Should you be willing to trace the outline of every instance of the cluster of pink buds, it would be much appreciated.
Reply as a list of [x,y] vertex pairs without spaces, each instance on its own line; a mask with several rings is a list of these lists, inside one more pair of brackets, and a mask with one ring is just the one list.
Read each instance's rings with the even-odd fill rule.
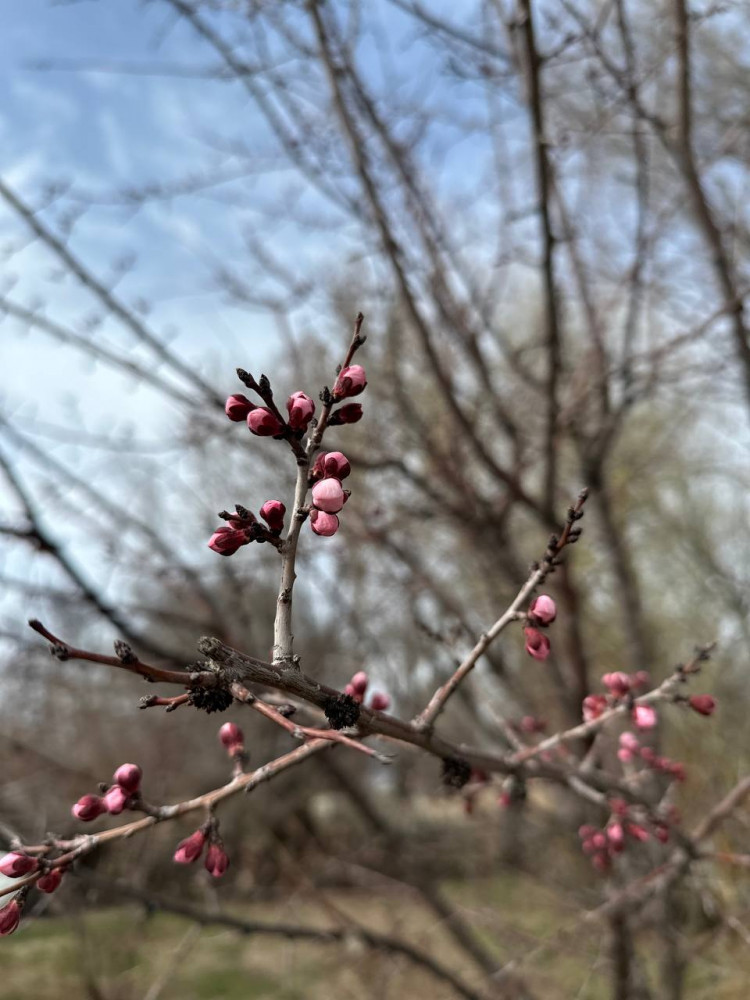
[[685,781],[685,768],[682,763],[673,761],[666,757],[657,755],[651,747],[641,745],[636,735],[631,732],[623,732],[619,738],[618,759],[624,763],[630,763],[638,759],[642,760],[649,768],[667,775],[678,781]]
[[538,595],[531,604],[526,615],[527,623],[524,628],[525,642],[525,650],[531,657],[542,661],[548,658],[551,648],[551,644],[547,635],[540,630],[549,626],[555,620],[557,611],[555,601],[547,595]]
[[215,831],[215,826],[209,823],[197,830],[179,843],[173,857],[174,861],[179,864],[191,864],[198,860],[202,855],[207,842],[208,848],[204,861],[204,867],[215,878],[221,877],[226,871],[229,865],[229,858],[220,839]]
[[584,853],[589,857],[594,868],[603,874],[610,869],[613,859],[624,851],[630,843],[643,843],[649,841],[652,835],[660,842],[666,843],[671,835],[667,820],[650,822],[651,832],[641,823],[635,822],[630,815],[630,808],[624,800],[616,799],[611,803],[612,815],[607,825],[601,829],[588,825],[581,826],[578,832]]
[[351,468],[350,463],[341,452],[321,453],[314,463],[310,478],[312,483],[312,508],[310,512],[310,524],[314,533],[326,537],[332,536],[339,528],[338,514],[350,496],[350,492],[342,487],[342,481],[350,474]]
[[307,429],[315,413],[315,402],[303,392],[299,391],[288,397],[286,404],[288,418],[286,422],[275,406],[259,406],[253,403],[243,394],[234,394],[228,397],[225,404],[225,412],[228,418],[235,422],[246,421],[250,431],[258,436],[282,437],[287,427],[292,432],[301,436]]
[[254,541],[261,543],[277,540],[283,528],[286,509],[284,504],[278,500],[268,500],[260,508],[259,515],[266,524],[261,524],[252,512],[240,505],[236,506],[234,514],[223,510],[218,515],[228,523],[216,529],[209,540],[208,545],[211,549],[221,555],[228,556],[233,555],[241,547]]
[[[353,675],[350,681],[345,687],[344,692],[351,697],[360,705],[364,702],[369,682],[369,678],[367,673],[363,671],[359,671]],[[387,694],[378,692],[373,692],[370,698],[368,707],[376,711],[387,711],[391,704],[391,699]]]
[[625,699],[630,699],[632,720],[636,727],[643,730],[654,728],[658,720],[656,710],[650,705],[632,703],[638,692],[648,688],[650,681],[649,675],[643,670],[629,676],[620,670],[603,675],[602,682],[609,694],[591,694],[584,698],[582,708],[584,721],[589,722],[599,718],[604,712],[618,704]]
[[139,796],[142,773],[141,768],[134,764],[123,764],[118,768],[113,776],[113,783],[102,796],[98,795],[88,794],[79,799],[72,808],[73,815],[78,819],[85,822],[92,821],[105,812],[114,815],[122,813],[124,809],[132,807]]

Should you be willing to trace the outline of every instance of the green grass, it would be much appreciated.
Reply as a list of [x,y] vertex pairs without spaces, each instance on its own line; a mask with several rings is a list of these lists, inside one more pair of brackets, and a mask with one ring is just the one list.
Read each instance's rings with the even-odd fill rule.
[[[191,930],[191,922],[162,913],[148,918],[137,908],[123,907],[26,922],[15,935],[0,942],[0,998],[13,1000],[143,1000],[154,983],[161,983],[159,1000],[324,1000],[369,1000],[449,1000],[452,990],[398,958],[371,952],[355,939],[345,944],[293,943],[279,938],[243,936],[217,926]],[[578,900],[538,878],[515,873],[478,881],[451,883],[444,888],[501,962],[528,956],[521,969],[538,995],[548,1000],[608,1000],[607,927],[588,924],[560,940],[559,929],[572,927],[581,911]],[[235,911],[249,919],[277,920],[325,927],[348,917],[372,929],[401,935],[478,986],[476,973],[433,916],[403,890],[378,894],[355,891],[326,891],[327,911],[317,901],[297,894],[282,902],[249,904]],[[687,1000],[746,1000],[749,994],[750,950],[733,931],[696,931],[690,939],[691,963],[686,994]],[[658,935],[654,931],[639,937],[639,952],[644,958],[654,996],[658,996]]]

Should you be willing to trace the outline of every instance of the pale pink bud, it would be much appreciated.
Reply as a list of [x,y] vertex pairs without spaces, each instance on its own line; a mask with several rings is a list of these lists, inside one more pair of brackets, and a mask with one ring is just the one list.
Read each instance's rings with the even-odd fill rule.
[[606,834],[598,830],[591,838],[592,845],[597,850],[604,850],[607,846],[607,838]]
[[127,793],[131,795],[135,794],[138,790],[140,786],[142,775],[142,770],[138,765],[132,764],[122,764],[116,771],[113,777],[113,781],[123,789]]
[[72,812],[75,817],[80,820],[86,822],[92,821],[103,813],[107,811],[105,806],[101,797],[89,794],[80,798],[72,808]]
[[12,934],[17,928],[19,924],[21,915],[21,908],[15,899],[0,909],[0,936],[6,936]]
[[330,452],[322,455],[322,471],[325,476],[332,477],[342,480],[346,478],[351,472],[351,467],[349,462],[341,452]]
[[246,419],[249,414],[256,407],[243,394],[233,394],[228,397],[225,404],[225,412],[228,418],[233,421],[238,422]]
[[549,656],[551,645],[548,637],[533,627],[528,626],[524,628],[525,639],[525,649],[528,654],[535,659],[543,661]]
[[355,364],[342,369],[334,385],[333,392],[334,399],[338,401],[342,399],[352,397],[361,393],[367,385],[366,373],[363,367]]
[[334,535],[339,527],[339,520],[336,515],[313,509],[310,513],[310,522],[312,530],[315,534],[328,537]]
[[590,722],[600,717],[607,708],[607,700],[604,695],[592,694],[584,698],[582,706],[584,722]]
[[172,859],[177,863],[182,864],[189,864],[195,862],[202,854],[206,839],[205,833],[201,830],[198,830],[179,843]]
[[556,619],[556,605],[554,600],[547,595],[539,595],[531,604],[528,612],[529,617],[544,625],[549,625]]
[[622,733],[619,738],[619,742],[620,746],[633,752],[637,752],[640,748],[640,743],[637,737],[631,732],[627,731]]
[[632,715],[633,721],[637,728],[644,730],[652,729],[657,725],[657,715],[656,711],[653,707],[646,705],[637,705],[633,707]]
[[[344,693],[352,697],[357,697],[355,690],[352,684],[348,683],[344,689]],[[361,701],[361,697],[359,697],[358,700]]]
[[248,414],[247,423],[250,431],[258,436],[274,436],[279,434],[283,431],[283,426],[276,416],[268,409],[264,407],[257,407]]
[[605,674],[602,678],[602,683],[607,687],[612,695],[617,698],[624,697],[629,691],[631,687],[631,681],[628,675],[621,671],[618,671]]
[[24,876],[34,871],[38,868],[38,860],[25,854],[14,851],[3,856],[0,860],[0,873],[8,877],[17,878]]
[[345,501],[344,492],[339,479],[328,477],[314,484],[312,488],[312,499],[316,508],[330,514],[336,514],[341,510]]
[[390,697],[385,693],[376,692],[371,696],[370,707],[376,711],[387,711],[391,703]]
[[712,715],[716,707],[716,702],[714,698],[706,693],[701,695],[693,695],[689,697],[688,702],[691,708],[697,713],[706,716]]
[[618,853],[624,849],[625,843],[625,837],[623,827],[618,821],[609,825],[606,832],[610,847],[614,852]]
[[583,840],[590,840],[597,831],[596,828],[588,824],[585,824],[578,828],[578,833],[579,837]]
[[619,760],[623,763],[628,763],[632,761],[634,757],[633,751],[623,747],[620,747],[617,752],[617,756]]
[[643,826],[633,823],[627,823],[626,826],[627,834],[640,842],[647,842],[650,838],[650,834]]
[[342,406],[331,414],[328,421],[329,426],[352,424],[357,422],[362,419],[363,413],[362,405],[358,403],[353,403]]
[[63,877],[63,868],[59,867],[50,870],[36,882],[36,888],[45,893],[49,894],[54,892],[59,886]]
[[118,785],[113,785],[104,795],[103,800],[106,811],[113,815],[119,815],[124,809],[130,797],[126,791]]
[[272,532],[280,533],[283,527],[286,508],[284,504],[278,500],[269,500],[264,503],[259,512],[261,517],[265,520]]
[[286,407],[289,415],[288,424],[293,430],[302,431],[306,430],[308,425],[314,414],[315,410],[315,404],[311,397],[300,391],[291,395],[286,402]]
[[369,675],[364,671],[359,671],[351,677],[350,683],[355,693],[363,697],[369,684]]
[[222,556],[231,556],[241,547],[249,542],[247,532],[243,529],[237,529],[229,527],[220,527],[214,531],[208,543],[208,547]]
[[244,736],[242,730],[234,722],[227,722],[219,729],[219,739],[231,757],[244,750]]
[[217,878],[222,876],[226,871],[229,865],[229,858],[227,854],[221,846],[217,844],[211,844],[208,849],[204,864],[206,869],[212,876]]

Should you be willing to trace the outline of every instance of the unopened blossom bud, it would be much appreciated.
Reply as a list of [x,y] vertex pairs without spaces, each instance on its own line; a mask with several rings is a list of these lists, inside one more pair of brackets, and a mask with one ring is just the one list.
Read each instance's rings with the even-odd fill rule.
[[209,846],[204,864],[206,869],[212,876],[217,878],[222,876],[226,871],[229,865],[229,857],[221,845],[213,843]]
[[651,766],[655,765],[657,758],[656,752],[650,747],[646,746],[641,748],[640,755],[644,762]]
[[539,595],[532,603],[529,608],[528,615],[537,622],[546,625],[552,624],[556,617],[556,605],[554,600],[547,595]]
[[249,542],[247,532],[243,529],[237,529],[229,527],[220,527],[214,531],[208,543],[208,547],[222,556],[231,556],[241,547]]
[[238,422],[245,420],[251,411],[256,408],[243,394],[233,394],[228,397],[225,404],[225,412],[228,418],[233,421]]
[[387,711],[391,703],[390,697],[385,693],[376,692],[371,696],[370,707],[376,711]]
[[322,469],[325,476],[332,477],[342,480],[349,476],[351,470],[351,466],[347,458],[340,452],[330,452],[322,455]]
[[286,407],[289,415],[288,424],[294,430],[301,431],[305,431],[315,412],[315,404],[311,397],[300,391],[293,394],[289,397],[286,403]]
[[607,835],[601,831],[597,831],[591,838],[592,845],[597,850],[604,850],[607,846]]
[[597,831],[596,828],[588,824],[585,824],[578,828],[578,833],[579,837],[583,840],[590,840]]
[[364,671],[359,671],[354,674],[349,682],[355,694],[363,698],[369,683],[369,675]]
[[656,726],[658,717],[655,709],[648,705],[637,705],[633,707],[632,715],[633,721],[637,728],[644,730],[652,729]]
[[630,691],[631,685],[631,679],[627,674],[621,671],[609,672],[602,677],[602,682],[609,690],[612,696],[616,698],[622,698]]
[[357,422],[362,419],[363,413],[362,405],[358,403],[353,403],[342,406],[331,414],[328,421],[329,426],[352,424]]
[[633,823],[627,823],[626,828],[627,834],[640,842],[647,842],[650,838],[650,834],[644,827],[639,824]]
[[0,936],[6,936],[12,934],[17,928],[19,924],[21,915],[21,907],[15,899],[0,909]]
[[343,368],[339,374],[333,388],[333,396],[336,401],[358,395],[363,391],[367,384],[366,374],[363,367],[355,364]]
[[597,853],[592,857],[591,862],[594,868],[601,873],[605,873],[609,870],[611,863],[609,856],[605,853]]
[[248,414],[247,421],[249,430],[258,436],[274,436],[282,432],[283,426],[276,416],[268,409],[264,407],[257,407]]
[[310,513],[310,523],[313,532],[318,535],[329,537],[335,534],[339,527],[339,520],[336,515],[313,509]]
[[330,514],[337,514],[342,508],[345,501],[344,491],[339,480],[332,477],[328,477],[314,484],[312,488],[312,500],[316,508]]
[[63,877],[63,868],[59,867],[50,870],[36,882],[36,888],[45,893],[49,894],[54,892],[59,886]]
[[219,739],[231,757],[244,751],[244,736],[242,730],[234,722],[227,722],[219,729]]
[[620,852],[624,849],[625,843],[625,837],[623,827],[619,822],[611,823],[607,828],[606,833],[610,849],[616,853]]
[[88,794],[80,798],[72,808],[72,812],[75,817],[80,820],[86,822],[92,821],[103,813],[107,811],[105,806],[101,797],[96,795]]
[[585,722],[590,722],[600,717],[607,708],[607,700],[604,695],[592,694],[585,697],[582,704],[583,718]]
[[136,794],[140,786],[142,775],[142,770],[138,765],[132,764],[122,764],[116,771],[113,777],[113,782],[120,786],[124,791],[130,795]]
[[716,702],[714,698],[706,693],[701,695],[693,695],[689,697],[688,702],[691,708],[699,714],[706,716],[712,715],[716,707]]
[[269,500],[264,503],[259,512],[261,517],[268,525],[271,531],[278,533],[282,531],[286,509],[285,505],[278,500]]
[[634,689],[645,689],[649,687],[651,683],[650,676],[647,671],[639,670],[631,677],[631,684]]
[[119,815],[125,808],[130,796],[123,788],[118,785],[113,785],[104,795],[103,800],[106,811],[113,815]]
[[625,732],[620,735],[619,742],[619,748],[617,754],[620,761],[624,763],[630,762],[640,749],[640,744],[636,736],[630,732]]
[[0,858],[0,873],[11,878],[18,878],[26,875],[34,871],[38,868],[38,860],[25,854],[13,851]]
[[543,662],[549,656],[551,645],[548,637],[533,627],[529,626],[524,628],[525,642],[525,651],[532,657]]
[[206,836],[204,832],[199,829],[178,844],[173,859],[176,863],[183,864],[189,864],[194,862],[201,856],[206,840]]
[[670,838],[670,831],[668,825],[661,823],[656,823],[654,826],[654,834],[657,840],[664,844],[668,842]]

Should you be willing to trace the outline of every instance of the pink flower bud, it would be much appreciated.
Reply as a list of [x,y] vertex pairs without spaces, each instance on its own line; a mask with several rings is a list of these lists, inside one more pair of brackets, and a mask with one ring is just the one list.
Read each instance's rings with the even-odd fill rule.
[[640,748],[640,743],[637,737],[633,733],[628,731],[621,734],[619,738],[619,743],[621,747],[627,749],[632,752],[637,752]]
[[333,392],[334,399],[338,401],[342,399],[352,397],[361,393],[367,385],[366,373],[363,367],[355,364],[342,369],[334,385]]
[[228,397],[225,404],[225,412],[228,418],[233,421],[238,422],[245,420],[251,411],[256,408],[243,394],[233,394]]
[[227,854],[221,846],[214,843],[209,846],[205,861],[205,867],[213,877],[221,877],[226,871],[229,865],[229,858]]
[[0,860],[0,873],[8,877],[17,878],[24,876],[34,871],[38,868],[38,860],[25,854],[14,851],[3,856]]
[[651,682],[649,673],[642,670],[636,672],[631,678],[631,684],[634,689],[645,689],[649,687]]
[[[352,684],[348,683],[344,689],[344,693],[352,697],[357,698],[355,690]],[[361,696],[357,699],[361,702]]]
[[103,813],[107,811],[105,806],[101,797],[94,795],[88,794],[79,799],[76,804],[72,807],[72,813],[78,819],[84,822],[88,822],[95,819]]
[[214,531],[208,543],[208,547],[219,554],[225,556],[231,556],[241,547],[249,542],[247,532],[243,529],[237,529],[229,527],[220,527]]
[[15,899],[0,909],[0,936],[6,936],[12,934],[17,928],[19,924],[21,915],[21,908]]
[[666,824],[658,823],[654,825],[654,834],[657,840],[664,844],[668,842],[670,838],[670,832],[669,828]]
[[651,729],[655,727],[657,723],[657,715],[656,711],[653,707],[646,705],[637,705],[633,707],[632,716],[634,723],[638,729],[645,730]]
[[617,756],[619,760],[623,763],[628,763],[632,761],[634,757],[633,751],[623,747],[620,747],[617,752]]
[[128,795],[132,795],[136,793],[140,786],[142,775],[142,770],[138,765],[132,764],[122,764],[116,771],[113,777],[113,782],[120,786]]
[[640,754],[642,759],[650,766],[653,766],[657,760],[657,756],[654,750],[650,747],[646,746],[646,747],[641,748]]
[[59,886],[62,880],[64,872],[62,867],[58,867],[50,870],[36,882],[36,887],[41,891],[48,894],[53,893]]
[[259,512],[261,517],[265,520],[272,532],[280,533],[283,528],[284,520],[286,509],[285,505],[279,500],[269,500],[264,503]]
[[123,788],[118,785],[113,785],[104,795],[103,800],[106,811],[113,815],[119,815],[124,809],[130,797],[130,796]]
[[579,837],[583,840],[590,840],[594,835],[597,831],[596,828],[588,824],[585,824],[578,828],[578,833]]
[[284,428],[276,416],[268,409],[264,407],[257,407],[248,414],[247,423],[250,431],[258,436],[273,436],[281,433]]
[[647,842],[651,838],[649,832],[641,825],[633,823],[627,823],[626,828],[627,834],[640,842]]
[[525,645],[526,652],[532,657],[543,662],[549,656],[551,645],[548,637],[533,627],[528,626],[524,628],[524,633],[526,638]]
[[324,475],[328,477],[333,477],[342,480],[349,476],[351,469],[350,463],[341,452],[330,452],[322,455],[322,470]]
[[242,731],[234,722],[227,722],[219,729],[219,738],[222,744],[231,756],[241,753],[244,749],[244,736]]
[[312,530],[315,534],[328,537],[334,535],[339,527],[339,520],[336,515],[313,509],[310,513],[310,522]]
[[359,671],[354,674],[349,682],[355,693],[361,697],[363,697],[367,689],[369,682],[369,675],[364,671]]
[[183,864],[189,864],[194,862],[201,856],[206,840],[206,836],[204,832],[199,829],[178,844],[173,859],[176,863]]
[[583,714],[583,718],[585,722],[590,722],[598,718],[603,714],[607,707],[607,700],[605,695],[592,694],[584,698],[582,706]]
[[618,671],[605,674],[602,678],[602,682],[609,690],[612,696],[616,698],[622,698],[630,691],[631,685],[631,680],[627,674],[621,671]]
[[624,848],[625,844],[625,837],[623,828],[619,821],[608,825],[606,832],[611,850],[617,853],[621,852]]
[[609,856],[605,853],[597,853],[592,857],[591,862],[594,868],[601,873],[605,873],[610,869],[611,864]]
[[358,403],[352,403],[341,407],[332,413],[328,422],[329,426],[349,424],[355,423],[362,419],[363,413],[362,405]]
[[688,702],[691,708],[697,713],[706,716],[711,716],[716,708],[716,702],[714,698],[706,693],[702,695],[693,695],[689,697]]
[[315,404],[311,397],[300,391],[291,395],[286,402],[286,406],[289,416],[288,422],[290,427],[294,430],[300,431],[305,431],[315,412]]
[[605,833],[601,831],[597,831],[591,838],[592,845],[597,850],[604,850],[607,846],[607,837]]
[[391,703],[390,697],[385,693],[376,692],[371,696],[370,707],[376,711],[387,711]]
[[623,818],[628,815],[630,807],[626,800],[619,798],[615,798],[610,801],[610,805],[613,815]]
[[528,614],[530,618],[544,625],[548,625],[555,621],[556,615],[556,605],[554,600],[547,595],[539,595],[530,605]]
[[328,477],[314,484],[312,488],[312,499],[316,508],[330,514],[335,514],[341,510],[345,502],[343,489],[339,480],[332,477]]

